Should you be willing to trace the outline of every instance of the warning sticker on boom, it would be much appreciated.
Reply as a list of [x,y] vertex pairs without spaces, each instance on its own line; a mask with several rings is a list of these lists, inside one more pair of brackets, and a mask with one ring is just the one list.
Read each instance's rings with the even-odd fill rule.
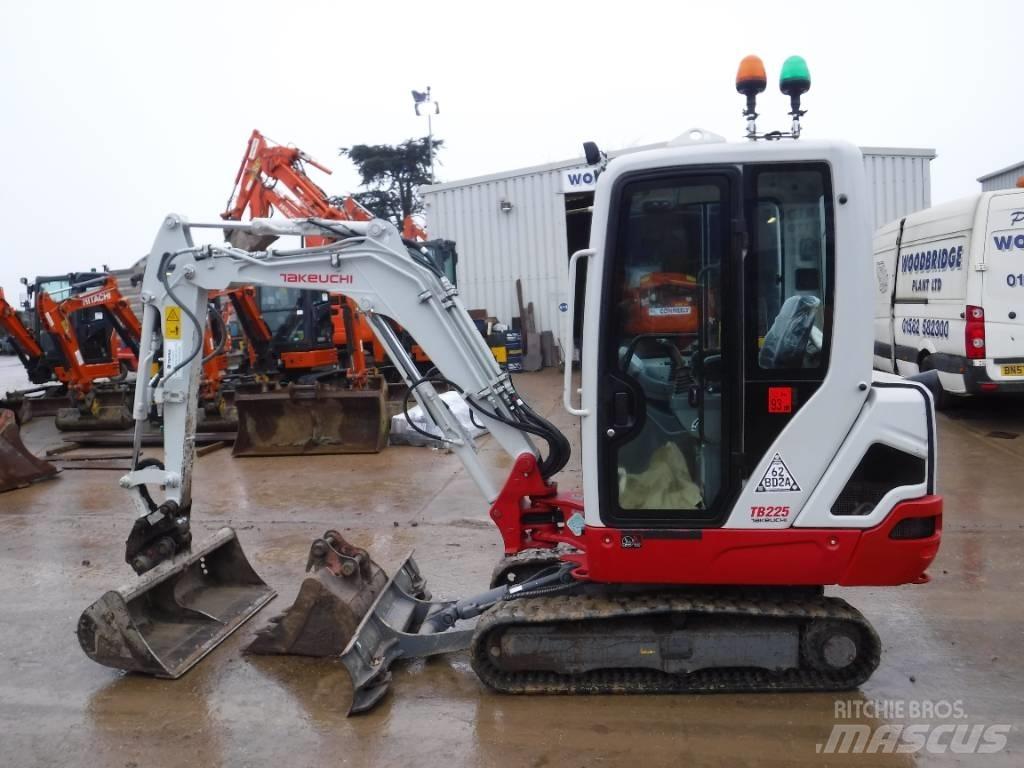
[[181,309],[177,306],[169,305],[164,308],[164,329],[163,334],[165,340],[181,340]]
[[764,475],[756,487],[754,492],[796,492],[801,490],[790,471],[777,452],[772,459]]

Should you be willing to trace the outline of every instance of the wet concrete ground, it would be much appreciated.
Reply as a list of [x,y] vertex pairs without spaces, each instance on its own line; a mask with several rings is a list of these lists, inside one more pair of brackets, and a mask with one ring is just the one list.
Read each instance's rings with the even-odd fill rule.
[[[501,551],[483,502],[454,456],[422,448],[394,447],[374,456],[234,459],[223,449],[197,461],[193,526],[198,540],[223,525],[234,526],[256,570],[281,593],[275,601],[178,682],[125,675],[93,663],[79,649],[74,631],[79,613],[105,590],[134,578],[121,558],[132,513],[115,471],[67,471],[52,481],[0,496],[0,764],[14,766],[292,766],[337,765],[542,766],[933,765],[1020,765],[1024,760],[1022,545],[1024,538],[1024,401],[991,401],[969,405],[940,418],[940,487],[946,498],[945,536],[931,584],[896,588],[835,590],[867,614],[884,642],[882,665],[861,691],[833,694],[612,697],[509,697],[494,694],[477,681],[464,654],[396,666],[390,693],[381,706],[363,717],[345,718],[351,689],[343,668],[331,661],[243,656],[240,651],[257,628],[290,603],[299,585],[311,538],[332,527],[342,528],[354,543],[368,548],[389,571],[412,549],[436,597],[451,597],[483,587]],[[907,723],[1013,725],[1006,748],[994,755],[918,754],[818,755],[836,723],[879,725]],[[550,372],[519,377],[518,385],[537,409],[567,429],[570,422],[560,407],[560,378]],[[23,430],[26,443],[39,450],[60,440],[50,424],[34,421]],[[19,385],[17,361],[0,357],[0,389]],[[878,718],[854,710],[877,700],[890,708]],[[491,441],[484,441],[487,460],[501,466],[507,460]],[[912,717],[912,707],[938,705],[940,717]],[[963,717],[943,717],[942,702],[958,703]],[[578,464],[560,480],[565,489],[578,485]]]

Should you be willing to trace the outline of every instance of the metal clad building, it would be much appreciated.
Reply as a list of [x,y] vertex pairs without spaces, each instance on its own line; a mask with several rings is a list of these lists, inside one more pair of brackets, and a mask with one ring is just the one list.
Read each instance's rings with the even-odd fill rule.
[[1007,167],[982,176],[977,179],[981,184],[982,192],[1015,188],[1019,179],[1024,176],[1024,161]]
[[930,161],[936,157],[935,149],[886,148],[862,147],[868,185],[874,192],[874,224],[876,228],[909,214],[931,206],[931,192]]
[[[522,279],[525,302],[534,302],[538,330],[551,330],[560,337],[559,303],[568,299],[568,258],[573,251],[587,246],[594,181],[582,157],[569,160],[423,187],[428,236],[455,240],[459,252],[458,285],[467,308],[482,308],[506,323],[519,314],[515,289],[516,278]],[[930,205],[930,162],[936,155],[933,149],[862,148],[867,176],[875,196],[875,227]],[[650,148],[646,146],[609,153],[611,157]]]

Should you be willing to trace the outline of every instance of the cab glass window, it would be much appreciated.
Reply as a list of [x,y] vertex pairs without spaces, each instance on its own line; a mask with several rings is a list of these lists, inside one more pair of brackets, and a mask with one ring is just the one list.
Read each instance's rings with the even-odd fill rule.
[[803,165],[755,167],[748,168],[752,200],[748,197],[748,224],[751,246],[747,256],[748,291],[747,312],[753,357],[748,371],[823,371],[827,366],[831,311],[830,268],[833,246],[833,210],[828,168],[822,164]]

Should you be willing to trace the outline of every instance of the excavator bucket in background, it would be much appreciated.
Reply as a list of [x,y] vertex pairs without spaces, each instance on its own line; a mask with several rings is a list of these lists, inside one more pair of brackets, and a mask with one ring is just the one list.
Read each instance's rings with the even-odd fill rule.
[[216,399],[202,404],[198,417],[198,430],[206,432],[235,432],[238,428],[238,415],[235,403],[235,390],[225,390],[219,392]]
[[66,408],[70,401],[66,389],[61,386],[44,386],[35,388],[6,393],[6,397],[0,400],[0,408],[10,409],[16,413],[19,424],[25,424],[33,418],[55,416],[62,408]]
[[338,655],[343,651],[365,615],[388,581],[386,573],[370,557],[366,551],[348,543],[337,530],[329,530],[311,545],[306,571],[314,573],[303,581],[294,603],[257,633],[246,652],[258,654],[290,654],[318,657]]
[[237,392],[235,400],[238,416],[238,431],[233,450],[233,456],[263,456],[378,453],[388,444],[389,414],[387,403],[387,385],[380,376],[368,377],[366,388],[354,388],[327,383],[292,384],[257,392]]
[[119,669],[174,679],[180,677],[277,595],[258,575],[247,560],[233,529],[223,528],[199,550],[181,554],[142,574],[136,582],[108,592],[84,611],[79,620],[77,632],[80,645],[88,656],[98,663]]
[[0,408],[0,492],[17,489],[38,481],[55,476],[58,472],[57,468],[45,461],[38,458],[27,449],[22,442],[18,425],[13,411]]
[[121,430],[130,428],[135,424],[131,413],[132,391],[125,383],[108,386],[96,386],[91,389],[77,406],[59,409],[55,417],[55,424],[60,431]]
[[278,239],[278,235],[257,235],[244,230],[225,227],[227,241],[234,247],[250,251],[258,251],[265,250],[274,242]]

